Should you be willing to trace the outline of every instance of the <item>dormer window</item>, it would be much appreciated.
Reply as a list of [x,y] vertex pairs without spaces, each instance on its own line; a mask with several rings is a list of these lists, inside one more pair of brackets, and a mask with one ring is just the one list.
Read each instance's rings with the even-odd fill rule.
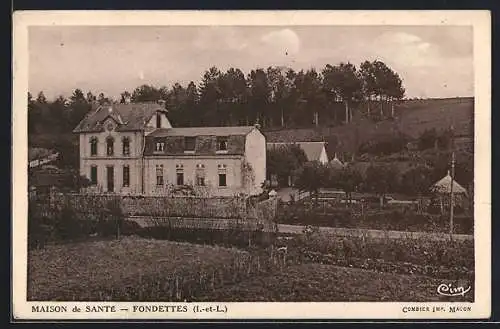
[[106,140],[106,144],[107,156],[111,156],[114,155],[114,139],[112,137],[108,137]]
[[155,152],[163,152],[165,148],[165,143],[161,141],[157,141],[159,140],[155,141]]
[[156,128],[161,128],[162,124],[161,126],[162,120],[161,113],[157,113],[156,116]]
[[227,151],[228,147],[228,138],[224,136],[220,136],[218,137],[217,138],[217,151]]
[[128,137],[124,137],[122,141],[123,153],[124,156],[129,156],[130,154],[130,139]]
[[194,152],[195,150],[196,141],[196,137],[185,137],[185,142],[184,140],[185,146],[184,150],[188,152]]
[[97,156],[98,145],[98,141],[97,137],[92,137],[90,140],[90,150],[91,156]]

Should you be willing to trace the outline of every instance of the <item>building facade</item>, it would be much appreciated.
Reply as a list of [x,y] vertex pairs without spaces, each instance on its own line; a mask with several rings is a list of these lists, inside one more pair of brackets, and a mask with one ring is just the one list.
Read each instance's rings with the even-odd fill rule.
[[251,126],[239,127],[204,127],[182,128],[172,127],[168,119],[166,109],[160,104],[148,103],[144,104],[116,104],[101,106],[84,118],[74,131],[80,135],[80,173],[88,177],[92,183],[91,191],[107,193],[154,195],[170,193],[175,186],[189,186],[201,193],[211,195],[258,194],[262,191],[261,186],[265,179],[266,165],[266,142],[258,127]]

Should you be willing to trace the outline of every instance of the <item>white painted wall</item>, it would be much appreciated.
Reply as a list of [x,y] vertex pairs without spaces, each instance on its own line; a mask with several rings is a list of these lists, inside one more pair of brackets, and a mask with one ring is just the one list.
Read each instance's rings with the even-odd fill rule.
[[114,130],[112,131],[107,131],[99,133],[80,133],[80,157],[83,158],[91,157],[91,150],[90,141],[92,137],[96,137],[98,141],[97,157],[107,157],[106,152],[106,139],[110,136],[114,138],[114,157],[123,157],[122,150],[122,140],[124,137],[128,137],[130,141],[130,157],[140,157],[142,153],[143,136],[141,132],[118,132]]
[[[107,166],[113,166],[114,170],[114,192],[124,194],[132,193],[134,194],[141,193],[141,182],[142,180],[140,159],[98,159],[80,160],[80,173],[90,179],[91,166],[95,165],[97,166],[98,180],[97,188],[103,192],[108,192],[107,179]],[[123,187],[123,169],[124,165],[128,165],[130,169],[130,187]]]
[[328,162],[328,158],[325,147],[323,146],[319,159],[319,162],[323,164],[327,164]]
[[[170,156],[166,157],[149,157],[145,159],[145,194],[157,194],[165,191],[165,187],[160,187],[156,186],[156,165],[163,164],[164,172],[164,185],[171,184],[176,185],[176,164],[183,164],[184,182],[187,185],[194,185],[196,177],[196,164],[204,164],[205,168],[205,184],[209,187],[213,195],[233,195],[242,191],[241,164],[243,160],[241,156],[215,156],[207,157],[197,156],[175,157]],[[218,164],[226,164],[226,179],[227,187],[218,187],[219,180],[218,173],[219,175]]]
[[[159,128],[172,128],[172,126],[165,113],[161,113],[161,127]],[[146,128],[148,129],[155,128],[156,130],[156,112],[149,120],[146,125]]]
[[[142,132],[118,132],[113,130],[99,133],[81,133],[79,138],[80,160],[80,174],[90,178],[90,169],[92,165],[96,165],[98,169],[98,188],[103,191],[107,191],[107,179],[106,166],[114,166],[114,189],[116,193],[140,193],[142,188],[141,159],[144,137]],[[130,187],[123,187],[123,165],[129,165],[130,171]],[[107,156],[106,151],[106,139],[110,136],[114,138],[114,156]],[[130,156],[123,156],[123,150],[122,139],[127,136],[130,141]],[[91,150],[90,141],[92,137],[98,138],[97,156],[91,156]],[[113,119],[108,119],[103,126],[106,127],[109,122],[114,123]]]

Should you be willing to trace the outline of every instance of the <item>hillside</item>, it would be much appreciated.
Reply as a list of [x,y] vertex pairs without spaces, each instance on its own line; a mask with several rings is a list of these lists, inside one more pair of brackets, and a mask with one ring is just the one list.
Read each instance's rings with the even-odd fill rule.
[[268,141],[274,142],[283,141],[324,141],[328,143],[327,150],[329,157],[333,157],[334,153],[352,152],[361,144],[374,139],[401,134],[405,135],[412,139],[416,139],[424,130],[434,128],[439,131],[449,128],[453,124],[455,128],[456,142],[458,148],[467,147],[473,144],[473,132],[474,98],[451,98],[449,99],[407,100],[395,107],[395,118],[376,122],[363,117],[358,117],[351,123],[343,126],[277,130],[273,128],[264,132]]

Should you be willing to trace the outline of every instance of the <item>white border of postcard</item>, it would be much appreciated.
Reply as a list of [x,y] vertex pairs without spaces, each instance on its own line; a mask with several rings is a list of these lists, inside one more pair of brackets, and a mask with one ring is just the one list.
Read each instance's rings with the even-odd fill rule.
[[[132,320],[217,319],[441,319],[486,318],[490,316],[491,304],[491,267],[490,124],[491,102],[491,20],[490,11],[204,11],[27,11],[14,13],[13,18],[13,156],[13,191],[12,259],[13,265],[12,282],[13,320],[40,320],[101,319]],[[44,302],[43,305],[67,306],[68,313],[32,313],[32,307],[42,302],[27,302],[27,170],[27,103],[26,96],[28,88],[28,27],[50,25],[143,25],[266,25],[270,26],[311,25],[333,25],[452,25],[473,26],[474,48],[475,130],[475,215],[475,294],[473,303],[445,303],[441,302],[423,303],[351,302],[321,303],[202,303],[206,305],[221,305],[227,308],[227,313],[195,314],[192,308],[196,303],[188,304],[189,311],[184,313],[145,313],[126,311],[111,313],[77,313],[72,311],[75,306],[83,308],[87,305],[114,305],[131,310],[133,305],[158,304],[154,303]],[[408,312],[408,307],[415,306],[428,307],[428,311]],[[443,306],[447,312],[433,312],[433,307]],[[184,303],[167,303],[171,305],[187,305]],[[466,310],[452,312],[452,308]]]

